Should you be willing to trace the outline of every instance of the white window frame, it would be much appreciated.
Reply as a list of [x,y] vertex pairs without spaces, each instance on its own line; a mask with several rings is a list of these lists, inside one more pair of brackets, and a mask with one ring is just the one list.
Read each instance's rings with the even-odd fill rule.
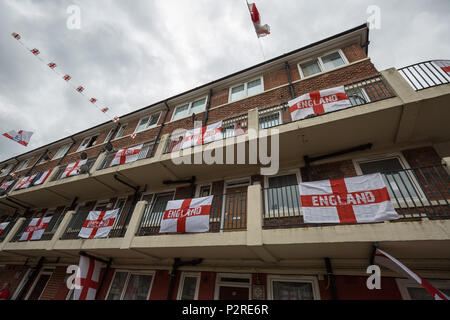
[[[71,145],[69,142],[68,144],[66,144],[60,147],[53,157],[52,160],[60,159],[61,158],[65,156],[69,150]],[[58,153],[66,147],[68,147],[66,151],[57,157]]]
[[29,268],[25,273],[18,285],[11,298],[11,300],[16,300],[20,292],[23,288],[27,282],[29,278],[31,271],[32,273],[32,268]]
[[[338,68],[343,67],[349,64],[348,60],[341,48],[336,50],[333,50],[320,55],[320,56],[315,57],[304,60],[297,63],[297,65],[301,78],[301,79],[305,79],[319,75],[328,72],[335,70]],[[344,63],[344,65],[328,70],[326,70],[322,61],[322,57],[335,53],[336,52],[338,52],[340,56]],[[307,63],[311,62],[313,61],[317,61],[318,63],[319,68],[321,71],[312,75],[306,76],[304,74],[301,65]]]
[[7,166],[2,169],[6,170],[2,173],[0,173],[0,177],[6,176],[11,172],[14,167],[14,163],[11,163],[7,165]]
[[[421,285],[412,279],[400,278],[396,278],[395,281],[396,279],[397,286],[401,294],[403,300],[412,300],[410,295],[407,289],[410,288],[420,288],[425,290]],[[437,289],[450,289],[450,280],[426,280]]]
[[210,189],[210,195],[212,195],[212,183],[206,183],[204,184],[198,184],[196,188],[195,195],[195,197],[200,197],[200,191],[202,187],[209,187]]
[[[197,113],[198,114],[204,112],[208,103],[208,96],[206,95],[201,97],[200,97],[193,100],[187,103],[185,103],[178,105],[175,107],[173,113],[172,111],[171,122],[176,121],[192,116],[191,112],[192,106],[193,103],[200,100],[205,99],[204,111]],[[187,115],[179,118],[175,120],[174,119],[175,114],[178,107],[179,108],[185,106],[186,104],[190,105],[188,107]]]
[[186,277],[197,278],[196,287],[194,296],[194,300],[198,300],[199,289],[201,280],[201,272],[185,272],[183,271],[181,275],[179,284],[177,296],[177,300],[181,300],[182,296],[182,292],[184,287],[184,282]]
[[[258,77],[256,77],[254,78],[242,83],[240,83],[229,88],[229,94],[228,99],[229,103],[231,103],[242,100],[247,98],[253,96],[263,93],[265,91],[264,86],[264,79],[262,75]],[[261,82],[262,91],[258,93],[250,95],[250,96],[248,94],[248,83],[254,81],[259,79]],[[232,89],[242,85],[244,85],[244,95],[246,95],[242,98],[234,100],[232,100]]]
[[147,271],[145,270],[132,270],[120,269],[116,269],[113,276],[111,281],[107,292],[105,296],[105,301],[109,295],[113,283],[117,272],[126,272],[127,276],[124,285],[122,289],[121,295],[119,300],[123,300],[127,286],[128,285],[131,274],[140,275],[151,275],[152,279],[150,284],[148,293],[145,300],[149,300],[152,290],[153,285],[155,278],[156,272],[152,270]]
[[[55,270],[55,267],[42,267],[42,269],[39,273],[37,277],[35,279],[31,288],[29,289],[25,298],[25,300],[28,300],[36,285],[41,275],[50,275],[50,277],[44,287],[40,295],[37,299],[38,301],[42,295],[45,291],[45,290],[48,285]],[[51,272],[46,270],[47,269],[52,269],[52,271]]]
[[108,133],[103,143],[107,143],[109,141],[107,140],[112,140],[112,138],[115,128],[112,128]]
[[[219,299],[220,287],[231,287],[248,288],[249,290],[249,300],[253,299],[252,298],[252,276],[251,274],[229,273],[217,273],[216,275],[216,279],[214,296],[214,300],[218,300]],[[221,281],[221,277],[236,278],[249,279],[248,283],[231,282]]]
[[[162,112],[160,111],[148,115],[141,118],[139,120],[135,128],[134,133],[137,133],[157,127],[161,117]],[[139,131],[138,130],[139,125],[141,121],[142,120],[148,117],[147,123],[147,127],[146,128]],[[153,125],[152,126],[148,126],[149,123],[153,115],[155,115],[158,114],[158,118],[157,122]]]
[[98,141],[99,134],[93,134],[93,135],[86,137],[83,139],[76,152],[84,151],[84,150],[97,146],[95,145],[91,145],[90,147],[86,147],[82,148],[83,144],[86,140],[90,141],[90,139],[94,138],[96,135],[97,137],[96,141]]
[[320,290],[317,277],[313,276],[308,276],[286,275],[272,275],[267,275],[267,286],[268,300],[274,300],[273,291],[273,282],[276,281],[289,282],[306,283],[310,283],[312,286],[314,300],[321,300],[320,295]]
[[25,169],[28,168],[31,162],[32,158],[27,158],[29,159],[24,160],[21,164],[15,171],[20,171]]
[[[126,129],[126,128],[128,125],[128,123],[124,123],[126,124],[121,124],[121,125],[117,131],[113,139],[114,140],[116,140],[124,137],[124,133]],[[125,128],[120,137],[118,136],[120,132],[120,131],[124,126]]]

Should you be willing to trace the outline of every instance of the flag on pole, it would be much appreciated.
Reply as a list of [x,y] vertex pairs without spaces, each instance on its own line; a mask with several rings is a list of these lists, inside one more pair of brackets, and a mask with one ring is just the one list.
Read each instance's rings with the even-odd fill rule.
[[345,92],[344,86],[337,87],[309,93],[289,101],[289,110],[293,121],[304,119],[308,116],[314,114],[318,115],[346,108],[351,107],[351,103]]
[[119,150],[114,157],[110,164],[110,166],[119,165],[127,163],[130,163],[135,161],[138,160],[139,154],[141,150],[143,145],[142,144],[131,148],[127,148]]
[[160,233],[177,232],[209,232],[209,220],[213,196],[190,199],[168,201],[160,228]]
[[269,34],[270,34],[270,26],[266,24],[265,25],[261,25],[261,17],[255,3],[249,3],[247,2],[251,17],[256,33],[258,37],[263,37]]
[[38,174],[33,174],[35,175],[28,176],[23,178],[17,185],[15,189],[16,190],[18,190],[28,188],[33,180],[37,175]]
[[116,210],[105,211],[90,211],[78,235],[81,238],[86,238],[90,239],[97,238],[104,238],[108,236],[111,230],[118,215],[120,209],[114,209]]
[[82,166],[87,163],[87,159],[86,159],[75,162],[74,162],[68,165],[67,166],[64,171],[62,176],[64,177],[68,177],[79,174],[81,170],[81,166]]
[[54,169],[51,169],[41,173],[39,177],[33,184],[34,185],[40,185],[44,183],[48,178],[53,170]]
[[101,262],[93,258],[84,256],[80,256],[79,267],[76,277],[75,281],[76,285],[74,291],[73,300],[94,300],[98,289],[102,264]]
[[326,180],[300,183],[299,188],[304,220],[305,223],[364,223],[379,222],[389,220],[394,220],[399,218],[390,199],[388,191],[380,173],[373,174],[334,180]]
[[31,240],[40,240],[48,224],[52,218],[52,216],[47,216],[49,217],[33,218],[25,230],[20,238],[20,241]]
[[27,146],[33,133],[33,132],[21,130],[17,131],[13,130],[6,132],[2,135],[4,136],[15,141],[24,146]]
[[381,265],[404,276],[414,280],[418,283],[432,296],[434,300],[449,300],[449,297],[434,287],[420,276],[414,272],[404,265],[399,261],[387,253],[379,249],[375,251],[374,263]]

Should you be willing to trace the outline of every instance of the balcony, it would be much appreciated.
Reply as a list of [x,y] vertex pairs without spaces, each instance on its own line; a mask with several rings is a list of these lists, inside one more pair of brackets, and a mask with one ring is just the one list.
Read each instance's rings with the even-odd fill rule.
[[[62,175],[69,164],[64,166],[58,167],[57,171],[53,177],[51,181],[55,181],[65,179],[72,177],[76,175],[70,176],[68,176]],[[90,170],[95,162],[97,158],[90,158],[92,159],[88,159],[86,163],[82,166],[81,167],[80,171],[77,175],[79,175],[87,174]]]
[[[144,143],[138,155],[138,159],[135,161],[137,161],[150,158],[154,156],[154,151],[156,150],[156,146],[154,150],[153,148],[156,142],[152,141],[150,142]],[[101,170],[109,167],[113,167],[121,164],[110,165],[113,159],[117,153],[117,150],[114,150],[108,153],[107,153],[104,159],[100,164],[97,169],[97,170]],[[136,145],[128,147],[128,148],[132,148],[136,146]]]
[[449,60],[444,60],[442,61],[436,60],[432,61],[429,61],[418,63],[405,67],[398,69],[400,73],[414,90],[418,91],[437,86],[450,83],[450,77],[449,72],[444,71],[442,64],[443,61],[450,62]]

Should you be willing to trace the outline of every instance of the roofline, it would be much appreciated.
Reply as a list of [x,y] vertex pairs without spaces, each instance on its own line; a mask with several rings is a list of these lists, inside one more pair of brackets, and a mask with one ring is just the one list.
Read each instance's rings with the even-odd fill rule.
[[[161,104],[188,94],[200,89],[207,87],[232,77],[236,76],[254,69],[274,62],[305,50],[346,35],[359,30],[367,29],[365,52],[368,56],[368,45],[370,44],[369,37],[369,30],[368,23],[365,23],[358,26],[308,45],[294,50],[260,63],[218,79],[197,87],[162,100],[124,115],[118,118],[126,117],[140,112],[144,110]],[[13,160],[18,160],[17,157],[21,157],[41,149],[43,149],[52,145],[74,137],[83,133],[102,126],[114,121],[111,120],[100,124],[66,137],[37,148],[2,161],[0,163],[4,163]]]

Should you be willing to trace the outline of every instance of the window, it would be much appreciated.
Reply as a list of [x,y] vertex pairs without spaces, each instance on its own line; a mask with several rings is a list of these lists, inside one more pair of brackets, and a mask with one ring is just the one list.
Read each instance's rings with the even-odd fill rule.
[[211,186],[209,185],[205,185],[200,187],[198,197],[206,197],[210,195],[211,193]]
[[370,102],[371,102],[369,97],[366,92],[364,88],[360,88],[356,87],[357,88],[346,89],[346,92],[352,106],[356,106],[366,104]]
[[115,129],[114,128],[110,130],[107,136],[104,141],[104,143],[106,143],[110,141],[114,132]]
[[198,273],[183,273],[180,282],[177,299],[180,300],[197,300],[198,298],[198,294],[200,279],[200,274]]
[[157,125],[161,112],[160,112],[147,117],[140,119],[140,120],[136,128],[135,132],[139,132],[144,130],[147,129],[155,127]]
[[306,277],[284,276],[268,276],[269,288],[269,299],[274,300],[316,300],[320,299],[317,279],[313,277]]
[[21,164],[16,170],[16,171],[20,171],[28,167],[30,162],[31,162],[32,158],[31,158],[24,160]]
[[[418,283],[411,279],[396,279],[397,284],[400,292],[404,300],[433,300],[432,296]],[[450,297],[450,280],[428,280],[429,283],[439,290],[444,294]]]
[[374,160],[363,160],[357,161],[357,169],[359,174],[368,174],[380,172],[386,185],[392,201],[395,203],[395,199],[399,200],[403,200],[419,197],[419,191],[418,184],[411,172],[406,170],[405,162],[399,155],[387,158]]
[[239,274],[223,273],[221,274],[217,274],[216,280],[215,293],[215,299],[222,300],[250,300],[251,276],[248,274]]
[[12,163],[10,164],[9,164],[5,167],[4,167],[0,173],[0,177],[2,177],[8,175],[11,171],[14,166],[14,164]]
[[115,275],[108,293],[106,300],[148,300],[152,283],[153,277],[153,272],[148,273],[134,272],[117,271]]
[[45,288],[53,273],[53,269],[47,269],[47,268],[42,271],[41,271],[35,281],[32,287],[29,291],[26,297],[26,300],[39,300],[40,297],[45,289]]
[[127,127],[127,124],[123,124],[119,129],[115,137],[115,139],[117,139],[123,136],[125,131]]
[[267,180],[268,184],[266,205],[268,210],[266,210],[268,216],[272,217],[300,215],[300,199],[298,185],[299,180],[296,173],[292,174],[287,174],[274,177],[268,177]]
[[298,64],[300,72],[302,78],[304,78],[323,72],[329,71],[339,67],[348,63],[342,51],[338,49],[338,51],[333,52],[311,60],[306,62],[300,63]]
[[152,203],[147,205],[143,216],[142,228],[151,227],[159,227],[161,223],[168,201],[172,201],[174,194],[175,193],[171,192],[167,193],[156,194]]
[[188,116],[193,114],[193,113],[197,114],[202,112],[205,110],[206,104],[206,97],[203,98],[190,103],[186,104],[176,107],[172,116],[172,121],[180,119]]
[[95,136],[88,137],[83,140],[78,149],[77,152],[84,150],[93,146],[96,144],[96,141],[98,137],[98,135],[93,135]]
[[58,159],[62,157],[66,154],[69,149],[71,145],[72,144],[69,144],[65,145],[59,148],[55,155],[52,159],[53,160]]
[[235,101],[263,92],[263,83],[262,78],[258,78],[258,79],[253,80],[237,86],[231,88],[230,91],[230,101]]

